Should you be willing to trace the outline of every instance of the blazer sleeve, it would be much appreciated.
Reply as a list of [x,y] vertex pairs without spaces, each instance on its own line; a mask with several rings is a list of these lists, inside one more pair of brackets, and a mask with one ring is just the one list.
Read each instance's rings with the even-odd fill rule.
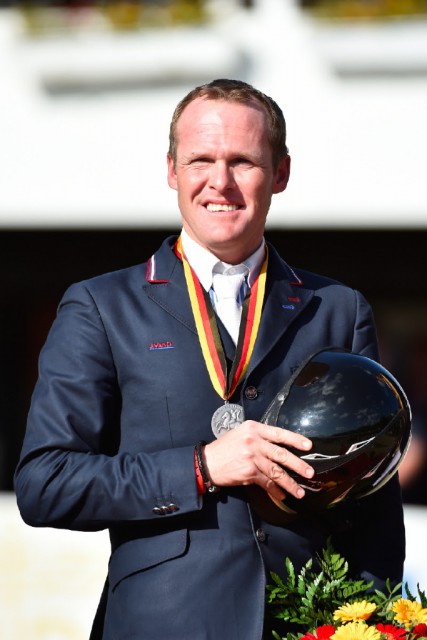
[[[121,397],[114,359],[99,311],[88,288],[82,283],[69,288],[60,304],[57,316],[40,355],[38,380],[33,394],[21,456],[15,474],[15,487],[19,509],[25,522],[33,526],[49,526],[81,530],[100,530],[115,523],[159,519],[159,508],[174,505],[170,510],[163,509],[162,520],[201,509],[201,500],[197,493],[194,466],[194,452],[191,446],[148,453],[119,453]],[[141,415],[141,428],[145,418]]]
[[360,292],[354,290],[355,302],[355,309],[352,345],[351,350],[355,353],[357,353],[375,360],[379,362],[379,355],[377,334],[375,322],[371,306]]

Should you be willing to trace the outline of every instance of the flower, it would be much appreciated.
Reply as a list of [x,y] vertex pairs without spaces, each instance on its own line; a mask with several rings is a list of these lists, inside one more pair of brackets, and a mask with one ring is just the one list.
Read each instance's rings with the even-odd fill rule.
[[286,636],[282,638],[273,631],[274,640],[414,640],[427,639],[427,595],[417,586],[418,600],[410,592],[407,584],[405,584],[406,598],[402,597],[402,583],[392,586],[389,580],[385,580],[385,593],[373,588],[373,584],[349,577],[349,566],[345,559],[336,553],[328,541],[328,546],[314,559],[310,559],[297,575],[290,558],[285,559],[287,574],[285,580],[276,574],[271,574],[274,584],[267,586],[266,605],[272,616],[283,621],[287,627]]
[[335,627],[332,625],[321,625],[323,626],[316,628],[316,633],[318,640],[329,640],[332,635],[335,631]]
[[357,621],[345,624],[338,627],[335,633],[331,636],[331,640],[380,640],[381,636],[380,632],[375,627],[369,626],[364,621]]
[[372,603],[369,603],[365,600],[359,602],[355,602],[351,604],[346,604],[339,607],[334,613],[334,620],[340,620],[344,622],[363,620],[367,620],[376,609],[376,605]]
[[375,626],[380,632],[384,640],[398,640],[406,636],[406,630],[391,624],[385,624],[379,623]]
[[420,610],[417,616],[417,621],[418,623],[427,624],[427,608],[424,608]]
[[301,637],[300,640],[330,640],[331,636],[335,633],[335,627],[332,625],[322,625],[316,629],[314,634],[308,633]]
[[423,617],[423,611],[421,604],[418,602],[403,598],[400,598],[394,602],[391,608],[395,615],[395,620],[404,625],[408,630],[415,623],[422,622],[424,620],[418,619]]
[[427,624],[423,623],[419,623],[413,628],[412,633],[414,634],[414,638],[416,639],[422,637],[427,637]]

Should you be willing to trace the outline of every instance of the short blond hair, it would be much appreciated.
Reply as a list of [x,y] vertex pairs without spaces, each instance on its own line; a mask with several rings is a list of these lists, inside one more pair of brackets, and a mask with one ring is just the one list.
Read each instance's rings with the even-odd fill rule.
[[286,141],[286,122],[282,111],[274,100],[249,84],[239,80],[217,79],[211,82],[201,85],[190,91],[178,104],[173,114],[170,126],[169,139],[169,153],[174,163],[176,162],[177,142],[177,123],[185,108],[197,98],[203,98],[207,100],[219,100],[244,104],[257,103],[263,110],[267,116],[268,128],[268,137],[272,152],[273,166],[276,170],[281,160],[289,153]]

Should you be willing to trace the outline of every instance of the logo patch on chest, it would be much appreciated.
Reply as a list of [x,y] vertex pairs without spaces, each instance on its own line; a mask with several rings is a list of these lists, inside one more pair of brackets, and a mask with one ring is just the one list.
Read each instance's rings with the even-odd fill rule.
[[172,349],[174,348],[174,344],[170,341],[163,341],[161,342],[152,342],[149,347],[149,350],[159,350]]

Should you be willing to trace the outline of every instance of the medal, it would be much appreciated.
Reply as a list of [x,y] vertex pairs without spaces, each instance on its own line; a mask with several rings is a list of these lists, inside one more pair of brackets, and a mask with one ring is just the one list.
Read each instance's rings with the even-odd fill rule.
[[268,256],[267,245],[265,258],[259,274],[246,296],[242,306],[242,314],[239,335],[231,370],[229,371],[209,293],[204,290],[183,252],[181,235],[175,246],[175,253],[183,261],[184,273],[196,327],[202,352],[210,379],[215,390],[226,403],[214,412],[211,422],[213,433],[217,438],[240,424],[244,421],[244,411],[242,406],[228,402],[246,374],[253,351],[260,323],[265,290]]
[[240,425],[244,420],[244,410],[242,406],[237,404],[226,402],[224,405],[219,407],[213,414],[211,422],[212,430],[216,438]]

